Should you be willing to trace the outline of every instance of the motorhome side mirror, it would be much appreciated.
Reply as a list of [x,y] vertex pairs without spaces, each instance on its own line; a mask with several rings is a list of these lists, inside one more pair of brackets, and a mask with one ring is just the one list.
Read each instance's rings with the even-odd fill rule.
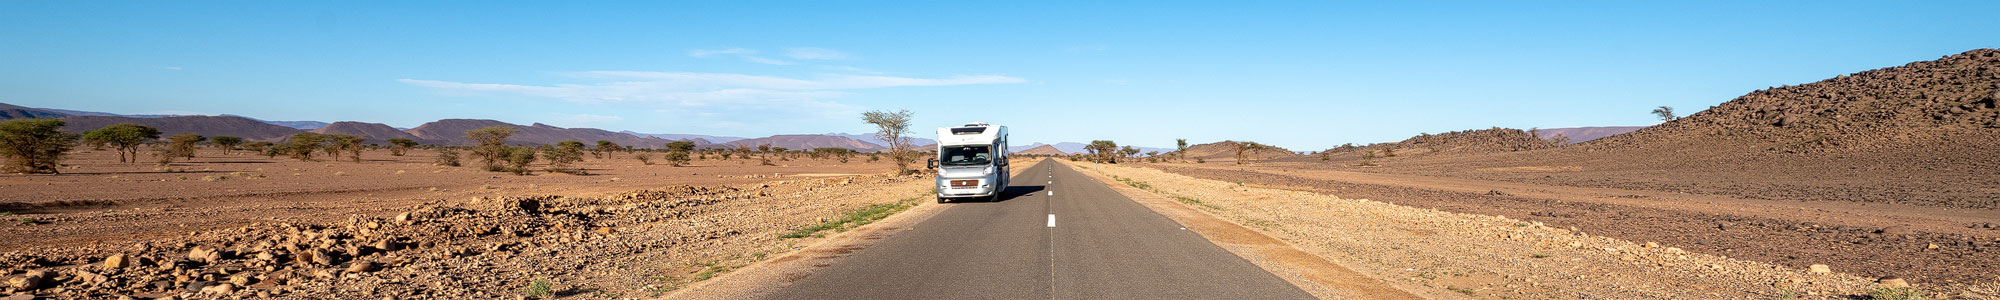
[[932,158],[928,160],[927,164],[927,168],[932,169],[936,169],[938,166],[938,159],[934,158]]

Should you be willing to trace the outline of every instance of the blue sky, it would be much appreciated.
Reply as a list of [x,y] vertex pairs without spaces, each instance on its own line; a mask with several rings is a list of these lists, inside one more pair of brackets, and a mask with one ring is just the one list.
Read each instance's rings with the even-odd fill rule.
[[975,120],[1010,126],[1016,142],[1110,139],[1125,144],[1170,147],[1176,137],[1194,141],[1253,140],[1307,152],[1345,143],[1391,142],[1419,134],[1497,126],[1519,128],[1654,124],[1649,109],[1664,104],[1689,114],[1751,91],[2000,46],[1993,16],[2000,1],[1817,1],[1349,2],[1015,1],[611,2],[5,1],[0,10],[0,102],[28,106],[126,113],[236,114],[275,120],[363,121],[410,127],[441,118],[471,118],[643,132],[759,136],[775,134],[873,131],[858,120],[860,111],[906,108],[915,112],[918,132]]

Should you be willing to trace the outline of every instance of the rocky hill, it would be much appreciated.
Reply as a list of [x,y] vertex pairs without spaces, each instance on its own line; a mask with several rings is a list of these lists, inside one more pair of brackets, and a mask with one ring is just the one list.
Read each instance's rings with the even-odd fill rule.
[[[1753,139],[1780,146],[1778,150],[1798,152],[1875,149],[1910,145],[1968,135],[1989,136],[2000,129],[2000,89],[2000,49],[1978,49],[1932,61],[1913,62],[1902,66],[1865,71],[1796,86],[1784,86],[1755,91],[1690,116],[1602,141],[1599,146],[1614,148],[1644,147],[1712,136]],[[1957,140],[1950,145],[1992,145]]]
[[760,145],[769,145],[773,147],[782,147],[795,150],[832,147],[852,149],[862,152],[873,152],[886,150],[886,148],[871,143],[840,136],[814,135],[776,135],[768,137],[741,140],[711,145],[706,148],[726,148],[749,147],[754,149]]
[[1487,129],[1456,131],[1433,135],[1425,134],[1394,143],[1371,145],[1365,148],[1417,149],[1429,153],[1481,153],[1523,151],[1553,148],[1559,146],[1558,142],[1538,137],[1533,133],[1517,129],[1495,127]]
[[63,129],[72,132],[83,132],[121,123],[131,123],[153,127],[162,131],[164,137],[182,133],[193,133],[209,136],[235,136],[250,140],[273,141],[304,131],[292,128],[270,124],[247,118],[231,116],[179,116],[151,118],[116,117],[102,116],[71,116],[63,119],[68,123]]
[[1580,143],[1594,140],[1606,137],[1630,132],[1645,128],[1647,126],[1605,126],[1601,127],[1548,128],[1534,130],[1538,137],[1550,140],[1555,140],[1559,138],[1566,138],[1568,144]]
[[425,144],[431,144],[436,142],[424,139],[384,124],[347,121],[342,121],[329,124],[310,131],[322,134],[349,134],[363,137],[367,143],[385,145],[389,139],[398,138],[415,140]]
[[[1185,158],[1192,160],[1197,158],[1208,161],[1232,161],[1236,160],[1237,149],[1241,144],[1235,141],[1223,141],[1211,143],[1188,146]],[[1302,156],[1290,150],[1266,144],[1262,150],[1246,152],[1246,156],[1261,160],[1266,160],[1299,157]],[[1161,155],[1171,155],[1171,153],[1162,153]]]

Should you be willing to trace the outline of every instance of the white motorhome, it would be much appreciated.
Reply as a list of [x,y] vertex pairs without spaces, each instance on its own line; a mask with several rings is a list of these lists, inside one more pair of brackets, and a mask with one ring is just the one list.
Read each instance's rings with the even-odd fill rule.
[[942,203],[957,199],[983,199],[997,201],[1009,185],[1009,177],[1007,140],[1008,134],[1005,126],[995,126],[982,122],[974,122],[963,126],[937,129],[938,137],[937,156],[929,161],[928,166],[937,170],[937,201]]

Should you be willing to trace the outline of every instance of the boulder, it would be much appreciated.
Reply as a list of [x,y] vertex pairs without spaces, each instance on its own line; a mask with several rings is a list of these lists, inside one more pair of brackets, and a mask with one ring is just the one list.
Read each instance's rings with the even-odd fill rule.
[[102,265],[106,268],[117,269],[123,268],[131,266],[131,258],[125,254],[121,253],[119,254],[115,254],[110,256],[105,259]]
[[9,279],[7,285],[17,291],[24,291],[37,289],[49,281],[50,274],[47,271],[36,270],[28,272],[22,276]]
[[214,248],[205,246],[198,246],[191,249],[187,256],[189,260],[202,262],[205,263],[213,263],[221,259],[221,255],[220,251]]

